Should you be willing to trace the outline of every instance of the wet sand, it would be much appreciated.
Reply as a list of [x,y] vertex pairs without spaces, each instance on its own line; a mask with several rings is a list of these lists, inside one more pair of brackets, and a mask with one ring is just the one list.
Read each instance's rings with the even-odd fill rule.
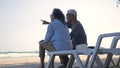
[[[13,58],[15,57],[5,59],[1,59],[0,62],[0,68],[40,68],[40,64],[39,57],[35,56],[37,57],[23,57],[15,58],[17,57]],[[56,68],[60,65],[61,65],[60,62],[59,57],[55,57],[55,65],[54,63],[55,67]],[[100,57],[103,63],[104,63],[106,55],[101,55]],[[84,65],[86,57],[87,56],[80,56],[80,57],[83,62]],[[119,56],[114,56],[114,59],[113,59],[115,63],[119,60],[117,59],[118,57]],[[46,56],[45,59],[45,64],[48,62],[49,58],[49,56]],[[76,63],[74,63],[73,68],[78,68],[78,64]],[[97,68],[96,65],[97,64],[94,64],[94,68]],[[114,66],[112,64],[109,66]],[[111,67],[114,68],[116,67]]]

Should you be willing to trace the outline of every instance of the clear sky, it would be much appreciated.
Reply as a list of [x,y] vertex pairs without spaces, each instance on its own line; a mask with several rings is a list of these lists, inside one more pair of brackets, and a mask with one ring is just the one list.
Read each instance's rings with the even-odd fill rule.
[[77,11],[78,15],[78,19],[83,25],[87,34],[88,42],[89,45],[94,45],[96,41],[98,35],[102,33],[117,32],[119,32],[120,30],[120,7],[118,7],[117,9],[115,0],[0,0],[0,52],[5,51],[33,51],[38,50],[38,43],[42,38],[43,40],[46,32],[47,25],[42,25],[42,23],[40,20],[40,19],[44,19],[45,20],[50,21],[49,15],[50,15],[54,7],[55,8],[60,8],[66,15],[67,10],[70,9],[74,9]]

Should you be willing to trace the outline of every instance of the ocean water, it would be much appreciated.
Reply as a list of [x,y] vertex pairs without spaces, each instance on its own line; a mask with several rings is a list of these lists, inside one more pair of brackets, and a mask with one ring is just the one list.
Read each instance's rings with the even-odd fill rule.
[[[15,58],[28,57],[38,57],[39,56],[39,52],[37,51],[27,51],[23,52],[0,52],[0,59],[4,59]],[[45,54],[46,56],[47,54],[47,50]]]
[[37,51],[28,51],[24,52],[0,52],[0,59],[6,59],[13,58],[26,57],[32,57],[39,56],[39,52]]

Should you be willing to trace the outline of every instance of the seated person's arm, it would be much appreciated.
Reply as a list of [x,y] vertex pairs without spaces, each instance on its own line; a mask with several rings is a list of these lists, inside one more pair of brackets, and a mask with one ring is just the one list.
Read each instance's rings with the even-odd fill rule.
[[40,20],[44,23],[42,24],[49,24],[50,22],[44,20]]

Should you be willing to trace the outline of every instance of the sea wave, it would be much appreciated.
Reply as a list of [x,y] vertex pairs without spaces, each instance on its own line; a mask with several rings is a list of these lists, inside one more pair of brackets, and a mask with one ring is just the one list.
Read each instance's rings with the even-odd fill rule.
[[9,58],[14,57],[23,57],[34,56],[38,56],[39,53],[36,51],[29,51],[25,52],[0,52],[0,58],[6,58],[9,57],[7,58],[11,57]]
[[[32,57],[39,56],[39,52],[37,51],[27,51],[25,52],[0,52],[0,59],[8,58],[19,57]],[[47,54],[47,50],[45,54],[46,56]]]

